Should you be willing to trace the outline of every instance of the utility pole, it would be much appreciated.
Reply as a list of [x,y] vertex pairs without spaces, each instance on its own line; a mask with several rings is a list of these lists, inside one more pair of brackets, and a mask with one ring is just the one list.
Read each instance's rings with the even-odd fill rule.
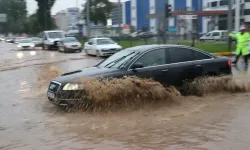
[[[232,22],[233,24],[232,19],[232,1],[230,0],[228,0],[228,18],[227,16],[228,20],[227,19],[228,23],[227,22],[228,26],[228,33],[231,33],[232,31]],[[228,49],[231,50],[231,38],[228,38]]]
[[90,0],[87,0],[87,36],[90,37],[90,32],[91,34],[90,29]]
[[45,0],[44,1],[44,30],[47,30],[47,15],[48,11],[47,13],[48,10],[46,6],[47,6],[46,3],[47,2],[49,1]]
[[119,33],[119,38],[121,35],[121,31],[122,17],[122,6],[121,8],[122,4],[121,6],[121,0],[118,0],[119,16],[120,14],[121,16],[119,18],[119,27],[118,25],[119,31],[118,29]]

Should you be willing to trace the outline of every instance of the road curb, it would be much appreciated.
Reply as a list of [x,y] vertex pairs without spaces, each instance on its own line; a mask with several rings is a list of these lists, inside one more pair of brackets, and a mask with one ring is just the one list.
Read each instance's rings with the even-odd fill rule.
[[218,53],[213,53],[213,55],[218,56],[235,56],[235,52],[216,52]]

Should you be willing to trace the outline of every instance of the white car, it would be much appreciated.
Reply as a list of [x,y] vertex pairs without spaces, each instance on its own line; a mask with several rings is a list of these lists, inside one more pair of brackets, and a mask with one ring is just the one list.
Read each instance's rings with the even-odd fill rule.
[[88,55],[105,56],[109,56],[122,50],[122,46],[119,45],[111,39],[109,38],[92,38],[87,42],[85,42],[84,47],[85,50]]
[[58,48],[58,42],[62,41],[63,37],[64,39],[65,37],[64,31],[58,30],[52,30],[48,31],[44,31],[43,34],[43,44],[42,48],[45,50],[51,50],[53,48]]
[[24,39],[20,40],[18,46],[17,44],[17,48],[22,50],[29,49],[34,49],[35,48],[35,44],[32,39],[26,38],[28,39]]
[[217,30],[209,32],[207,34],[203,35],[200,39],[200,41],[223,41],[227,39],[228,32],[225,30]]

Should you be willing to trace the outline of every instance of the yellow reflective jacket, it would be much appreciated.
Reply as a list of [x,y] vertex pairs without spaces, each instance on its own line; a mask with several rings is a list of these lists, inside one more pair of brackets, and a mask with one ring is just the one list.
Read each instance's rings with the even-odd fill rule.
[[248,32],[246,32],[242,34],[240,32],[236,34],[229,34],[229,36],[236,39],[237,41],[236,50],[236,54],[238,55],[242,55],[244,56],[249,54],[249,49],[250,33]]

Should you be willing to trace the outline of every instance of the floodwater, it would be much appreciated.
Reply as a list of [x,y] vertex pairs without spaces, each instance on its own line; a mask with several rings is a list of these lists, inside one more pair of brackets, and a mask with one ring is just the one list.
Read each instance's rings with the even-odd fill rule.
[[[174,150],[184,149],[187,150],[206,150],[210,149],[215,150],[244,150],[249,149],[250,135],[250,123],[249,119],[250,109],[250,93],[245,92],[239,93],[229,93],[227,92],[207,95],[202,97],[191,96],[185,97],[177,97],[176,103],[171,104],[158,107],[150,107],[132,111],[123,111],[103,113],[104,112],[80,112],[70,113],[62,111],[48,102],[45,93],[45,88],[37,88],[40,83],[38,77],[42,72],[46,77],[46,70],[48,79],[52,77],[50,72],[51,68],[65,72],[93,65],[101,61],[101,58],[87,56],[83,53],[64,54],[53,51],[44,51],[37,49],[33,51],[21,51],[15,50],[15,45],[12,44],[0,43],[0,50],[0,149],[7,150],[27,150],[31,149],[42,150],[67,150],[71,149],[78,150],[93,149],[100,150],[151,149]],[[238,74],[236,69],[233,74]],[[248,76],[243,78],[248,81]],[[46,88],[46,82],[43,83]]]

